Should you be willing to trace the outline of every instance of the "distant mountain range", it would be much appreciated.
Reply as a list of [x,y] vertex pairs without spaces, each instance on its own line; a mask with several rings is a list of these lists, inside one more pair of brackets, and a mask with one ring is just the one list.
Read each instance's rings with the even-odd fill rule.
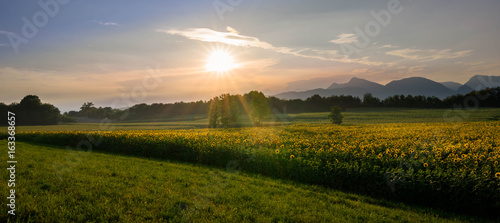
[[397,95],[414,95],[435,96],[442,99],[455,94],[466,94],[474,90],[481,90],[487,87],[495,87],[500,86],[500,76],[492,76],[476,75],[463,85],[455,82],[444,82],[440,83],[421,77],[412,77],[399,80],[395,80],[385,85],[380,84],[363,79],[353,77],[349,82],[340,84],[336,83],[331,84],[327,89],[319,88],[311,90],[296,92],[298,91],[292,91],[280,93],[273,96],[284,99],[305,99],[314,95],[317,94],[324,97],[328,97],[334,95],[346,95],[357,96],[362,98],[365,93],[370,93],[374,96],[383,99],[390,96]]

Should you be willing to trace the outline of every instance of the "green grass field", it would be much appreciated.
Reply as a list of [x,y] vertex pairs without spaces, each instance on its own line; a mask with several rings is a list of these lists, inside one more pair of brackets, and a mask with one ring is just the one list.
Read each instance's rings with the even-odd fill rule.
[[[1,222],[155,222],[163,221],[182,222],[461,222],[480,221],[481,219],[459,216],[430,209],[411,206],[338,191],[331,189],[268,178],[258,175],[201,166],[94,152],[78,152],[61,147],[36,145],[25,143],[17,143],[18,158],[17,175],[17,198],[16,202],[17,218],[7,218],[5,204],[1,208]],[[56,175],[54,167],[68,159],[79,160],[62,175]],[[1,184],[0,189],[4,197],[8,197],[6,184]],[[7,181],[7,174],[2,174],[3,181]],[[7,144],[4,139],[0,144]]]
[[[417,123],[440,122],[460,122],[500,120],[500,109],[492,108],[482,108],[470,111],[466,110],[440,109],[415,109],[393,108],[355,108],[343,112],[344,117],[343,124],[348,125],[370,124],[393,123]],[[180,129],[206,128],[208,124],[208,118],[205,116],[181,116],[173,119],[157,120],[146,120],[118,122],[110,123],[104,120],[100,123],[82,123],[42,126],[18,126],[18,131],[59,131],[63,130],[72,131],[121,130],[147,130]],[[327,118],[328,112],[322,113],[279,114],[268,117],[263,123],[265,125],[278,125],[289,124],[312,123],[329,123]],[[250,120],[246,115],[241,115],[240,122],[242,126],[251,126]],[[6,128],[1,128],[0,132],[6,132]]]
[[[441,109],[416,109],[394,108],[359,108],[355,109],[349,109],[342,113],[344,116],[343,124],[349,125],[370,124],[393,123],[418,123],[441,122],[455,122],[459,121],[463,122],[478,121],[485,121],[500,120],[500,109],[492,108],[483,108],[469,111],[465,110]],[[290,122],[295,123],[329,123],[329,121],[326,117],[329,113],[302,113],[300,114],[290,114],[289,117]]]

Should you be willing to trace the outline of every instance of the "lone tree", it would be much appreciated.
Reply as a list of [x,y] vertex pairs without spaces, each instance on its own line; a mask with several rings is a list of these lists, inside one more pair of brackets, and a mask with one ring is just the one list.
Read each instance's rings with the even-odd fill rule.
[[93,103],[91,102],[86,102],[80,107],[79,116],[86,117],[88,117],[90,113],[91,113],[96,109]]
[[255,125],[260,125],[262,119],[266,117],[270,113],[269,109],[267,105],[267,99],[263,93],[262,92],[254,91],[250,91],[247,96],[249,99],[251,106],[251,114],[250,114]]
[[219,97],[217,96],[210,101],[209,112],[208,110],[209,122],[209,128],[215,128],[217,127],[218,117],[219,119],[218,108],[220,103],[219,102]]
[[217,128],[219,123],[225,128],[229,127],[237,123],[239,116],[239,112],[240,112],[236,97],[229,94],[222,94],[222,95],[214,97],[210,102],[209,112],[208,117],[209,115],[209,128]]
[[222,126],[225,128],[229,127],[237,123],[239,116],[239,108],[235,97],[230,95],[231,94],[224,94],[220,96],[220,101],[219,112]]
[[332,107],[330,114],[329,113],[328,117],[332,123],[333,124],[340,124],[342,123],[343,115],[341,113],[342,109],[340,107],[336,106]]

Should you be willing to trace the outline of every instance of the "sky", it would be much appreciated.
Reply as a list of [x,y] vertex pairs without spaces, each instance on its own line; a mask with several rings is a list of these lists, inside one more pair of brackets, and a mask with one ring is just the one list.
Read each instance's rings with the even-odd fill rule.
[[[85,102],[93,102],[96,106],[127,107],[140,103],[168,103],[180,101],[207,100],[222,93],[242,94],[252,90],[258,90],[270,95],[286,91],[325,88],[334,82],[344,83],[354,76],[383,84],[395,80],[417,76],[441,82],[448,81],[464,83],[474,75],[500,75],[500,28],[500,1],[496,0],[414,0],[376,0],[370,1],[300,0],[156,0],[146,1],[116,0],[100,1],[64,0],[10,1],[0,3],[0,103],[18,102],[25,96],[31,94],[38,95],[43,102],[53,104],[62,111],[77,110]],[[220,70],[206,69],[215,52],[221,52],[232,59],[230,66],[219,60],[227,69]]]

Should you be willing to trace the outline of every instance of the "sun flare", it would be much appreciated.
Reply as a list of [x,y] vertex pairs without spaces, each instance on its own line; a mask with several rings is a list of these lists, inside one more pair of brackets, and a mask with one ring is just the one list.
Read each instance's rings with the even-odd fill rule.
[[232,55],[228,52],[224,50],[214,50],[209,56],[206,65],[206,70],[208,71],[220,73],[221,72],[226,72],[232,69],[237,67],[234,61],[234,59]]

